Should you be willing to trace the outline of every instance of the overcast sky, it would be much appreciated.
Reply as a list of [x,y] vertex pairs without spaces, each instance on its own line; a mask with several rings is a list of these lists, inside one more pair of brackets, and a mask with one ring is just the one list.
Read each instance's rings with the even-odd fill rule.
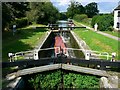
[[[100,11],[100,13],[109,13],[113,11],[115,7],[116,8],[118,5],[118,3],[120,0],[74,0],[79,2],[84,6],[88,4],[88,3],[95,2],[98,4],[98,8]],[[60,12],[64,12],[67,11],[67,8],[70,3],[70,0],[51,0],[51,1],[55,7],[56,6],[59,10]]]

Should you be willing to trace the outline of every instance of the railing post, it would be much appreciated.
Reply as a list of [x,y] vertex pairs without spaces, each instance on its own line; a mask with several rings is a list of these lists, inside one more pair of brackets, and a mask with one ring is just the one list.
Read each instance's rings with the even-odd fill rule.
[[100,66],[100,70],[105,70],[106,68],[106,66],[103,61],[101,61]]
[[112,54],[112,58],[111,61],[115,61],[116,53],[117,52],[113,52]]
[[38,49],[34,50],[34,59],[37,60],[39,59],[38,54],[38,50],[36,50]]
[[107,52],[107,61],[109,58],[109,54]]
[[11,63],[13,60],[13,55],[15,54],[11,53],[8,53],[8,55]]
[[14,58],[15,56],[15,60],[17,60],[17,55],[15,54]]
[[88,60],[90,59],[90,54],[91,53],[87,52],[85,54],[85,59]]

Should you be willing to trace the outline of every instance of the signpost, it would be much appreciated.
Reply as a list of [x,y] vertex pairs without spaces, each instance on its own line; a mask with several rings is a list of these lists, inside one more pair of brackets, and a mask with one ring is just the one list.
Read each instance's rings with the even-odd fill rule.
[[15,35],[16,29],[16,25],[13,25],[13,37]]

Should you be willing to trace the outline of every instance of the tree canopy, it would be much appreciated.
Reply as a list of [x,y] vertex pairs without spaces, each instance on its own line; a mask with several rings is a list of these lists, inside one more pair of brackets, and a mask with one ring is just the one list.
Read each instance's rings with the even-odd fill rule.
[[53,6],[51,2],[31,2],[29,6],[30,7],[30,11],[27,12],[27,16],[29,20],[29,21],[37,23],[41,23],[45,24],[50,23],[55,23],[56,21],[57,19],[58,21],[59,15],[59,11]]
[[99,12],[97,5],[97,3],[93,2],[91,3],[89,3],[89,4],[85,6],[85,11],[89,18],[90,16],[90,18],[98,14]]
[[2,2],[2,29],[3,31],[5,27],[8,28],[9,28],[9,24],[14,20],[16,19],[14,18],[18,18],[25,17],[25,13],[28,9],[27,5],[28,7],[28,3],[26,2]]
[[[18,18],[19,20],[19,21],[21,24],[23,20],[23,24],[25,20],[21,19],[27,17],[26,19],[28,19],[28,22],[42,23],[43,24],[54,23],[59,19],[60,15],[58,9],[56,7],[55,8],[51,2],[2,2],[2,29],[4,32],[5,28],[10,28],[12,24],[16,23],[18,23]],[[17,19],[17,22],[16,21]]]
[[97,5],[98,4],[94,2],[87,4],[84,8],[81,4],[81,3],[73,1],[70,2],[72,3],[68,6],[67,11],[67,17],[69,18],[73,18],[75,14],[87,14],[87,16],[91,18],[92,17],[95,15],[97,15],[99,12]]
[[65,12],[61,12],[60,15],[59,19],[62,20],[66,20],[67,18],[66,13]]
[[[82,3],[76,2],[73,0],[69,6],[68,5],[67,12],[65,13],[59,13],[58,9],[54,6],[53,5],[51,2],[2,2],[2,26],[3,30],[10,27],[10,25],[14,24],[14,22],[16,23],[15,19],[19,19],[19,20],[22,24],[22,21],[26,21],[29,22],[34,23],[32,22],[37,23],[45,24],[52,23],[57,23],[55,22],[59,19],[63,19],[72,18],[77,14],[87,14],[88,17],[92,17],[97,14],[98,14],[99,11],[97,7],[97,3],[91,3],[87,5],[84,7],[80,4]],[[24,17],[27,17],[26,20],[24,19],[20,20],[20,19]]]
[[70,18],[74,18],[72,17],[76,14],[84,14],[85,12],[84,8],[81,4],[81,3],[73,1],[71,1],[71,3],[67,9],[67,16]]

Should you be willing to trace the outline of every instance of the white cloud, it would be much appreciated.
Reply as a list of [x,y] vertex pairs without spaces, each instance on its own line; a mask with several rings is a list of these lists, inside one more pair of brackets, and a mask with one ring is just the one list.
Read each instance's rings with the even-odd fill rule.
[[[88,4],[89,3],[94,2],[98,3],[98,8],[100,11],[101,12],[111,12],[114,8],[114,6],[115,8],[120,0],[74,0],[78,2],[79,2],[84,6]],[[53,2],[56,7],[59,7],[57,8],[61,11],[66,11],[67,8],[70,3],[71,0],[51,0],[51,2]],[[101,2],[102,4],[103,5],[100,4]]]
[[74,1],[83,2],[119,2],[119,0],[76,0]]
[[[84,5],[85,5],[92,2],[97,2],[95,3],[104,2],[117,2],[117,4],[120,0],[73,0],[79,2]],[[59,6],[64,6],[70,4],[70,1],[72,0],[50,0],[53,2],[57,2]]]
[[[74,1],[83,2],[119,2],[120,0],[76,0]],[[72,0],[52,0],[51,1],[56,2],[65,3],[63,2],[67,3]]]
[[63,6],[70,4],[70,0],[51,0],[51,2],[56,3],[58,4],[56,5]]
[[60,0],[59,3],[60,6],[68,5],[70,2],[70,0]]

